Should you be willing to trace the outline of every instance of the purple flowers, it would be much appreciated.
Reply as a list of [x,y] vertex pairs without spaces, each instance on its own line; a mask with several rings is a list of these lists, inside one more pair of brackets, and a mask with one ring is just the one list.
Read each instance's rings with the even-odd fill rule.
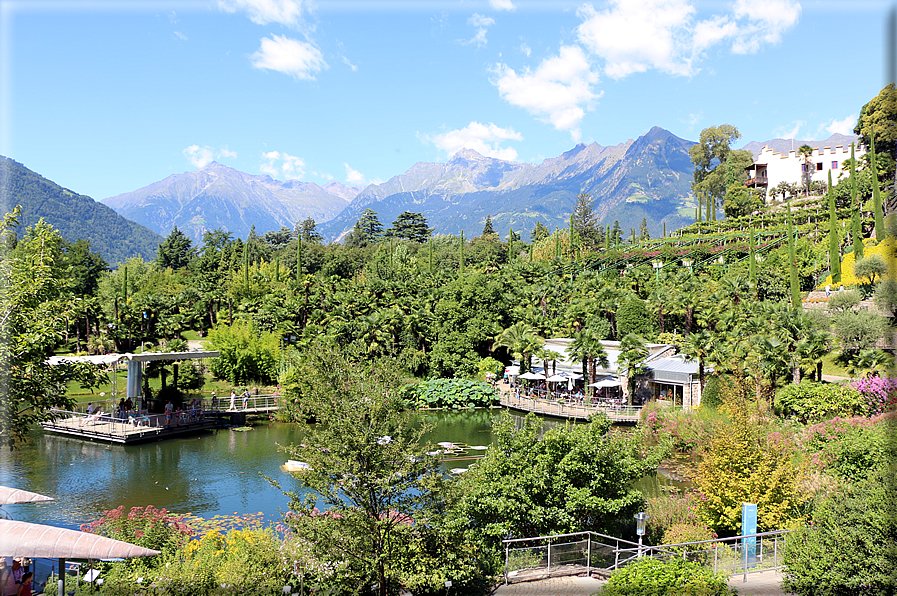
[[850,386],[859,391],[865,399],[865,410],[863,414],[867,416],[873,416],[894,410],[897,403],[897,378],[870,376],[851,382]]

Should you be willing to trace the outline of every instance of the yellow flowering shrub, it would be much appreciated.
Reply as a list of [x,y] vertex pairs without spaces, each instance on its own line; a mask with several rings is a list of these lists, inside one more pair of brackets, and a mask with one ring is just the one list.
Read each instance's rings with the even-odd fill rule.
[[[891,266],[890,275],[894,276],[897,272],[893,270],[894,266],[894,261],[897,256],[897,239],[889,235],[882,241],[876,244],[874,239],[864,239],[864,257],[867,258],[873,255],[877,255],[884,259]],[[855,255],[853,251],[843,256],[841,263],[841,280],[840,285],[847,287],[859,285],[863,282],[854,276]],[[827,284],[832,284],[833,290],[837,291],[839,284],[833,284],[830,274],[820,285],[817,289],[823,289]]]

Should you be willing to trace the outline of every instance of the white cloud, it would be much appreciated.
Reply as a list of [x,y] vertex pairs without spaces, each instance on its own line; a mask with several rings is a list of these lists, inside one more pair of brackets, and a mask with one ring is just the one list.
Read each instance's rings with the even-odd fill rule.
[[183,41],[187,41],[189,39],[186,35],[179,31],[174,31],[174,35]]
[[495,23],[494,19],[475,13],[470,18],[469,16],[467,23],[473,26],[477,29],[476,33],[473,38],[463,43],[472,44],[478,47],[484,47],[487,43],[486,35],[488,28]]
[[270,23],[277,23],[289,26],[299,26],[304,11],[303,2],[299,0],[218,0],[218,5],[221,10],[232,13],[239,11],[245,11],[252,22],[262,25]]
[[262,38],[259,50],[250,56],[253,67],[281,72],[297,79],[313,80],[316,73],[329,67],[319,49],[312,44],[292,39],[285,36],[272,35],[272,38]]
[[237,159],[237,153],[229,150],[226,146],[218,149],[207,146],[191,145],[183,150],[182,152],[192,166],[199,168],[203,168],[216,159],[226,158]]
[[532,51],[530,47],[525,43],[522,43],[519,48],[520,50],[525,56],[530,57]]
[[748,53],[756,53],[763,44],[776,44],[780,42],[783,33],[798,23],[801,11],[800,3],[791,0],[736,0],[734,7],[734,18],[748,21],[741,25],[732,46],[733,52],[741,54]]
[[835,134],[852,135],[857,119],[855,115],[850,115],[842,120],[833,119],[830,124],[825,126],[825,130],[831,134]]
[[365,184],[366,180],[365,176],[360,172],[352,168],[348,163],[343,163],[346,171],[346,182],[351,185],[358,185]]
[[585,4],[577,11],[583,22],[577,29],[579,41],[592,52],[605,60],[605,73],[614,78],[621,78],[633,73],[642,72],[652,68],[671,74],[689,74],[691,70],[690,58],[683,56],[682,48],[688,45],[682,34],[696,10],[685,0],[612,0],[610,9],[598,12],[591,4]]
[[774,133],[777,138],[790,139],[796,139],[798,135],[800,128],[806,124],[806,121],[800,120],[796,120],[789,124],[775,129]]
[[344,56],[342,58],[342,62],[348,66],[353,72],[355,72],[359,69],[357,65],[352,63],[349,59]]
[[450,156],[463,148],[473,149],[482,155],[504,160],[513,161],[517,159],[517,152],[512,148],[499,146],[503,140],[522,141],[524,136],[510,128],[502,128],[492,123],[486,125],[473,121],[467,127],[434,135],[427,135],[423,137]]
[[690,76],[698,72],[698,63],[705,51],[718,44],[729,43],[731,51],[736,54],[755,53],[764,46],[779,43],[783,34],[798,23],[802,6],[795,0],[736,0],[730,12],[698,19],[693,0],[611,0],[607,9],[599,11],[587,3],[579,8],[578,15],[583,21],[577,29],[578,41],[591,52],[604,60],[605,74],[617,79],[636,73],[654,69],[668,74]]
[[301,179],[305,172],[305,163],[303,159],[284,153],[276,151],[262,153],[262,158],[267,160],[259,165],[259,170],[276,178],[282,176],[286,180]]
[[583,50],[578,46],[562,46],[557,56],[544,59],[535,71],[526,70],[520,75],[505,64],[498,64],[492,69],[495,77],[492,82],[498,89],[501,97],[513,105],[520,107],[550,123],[558,130],[569,132],[575,142],[580,138],[580,125],[585,113],[602,94],[591,89],[599,80],[598,74],[593,72]]
[[493,10],[497,10],[514,11],[517,7],[513,4],[512,0],[489,0],[489,5]]

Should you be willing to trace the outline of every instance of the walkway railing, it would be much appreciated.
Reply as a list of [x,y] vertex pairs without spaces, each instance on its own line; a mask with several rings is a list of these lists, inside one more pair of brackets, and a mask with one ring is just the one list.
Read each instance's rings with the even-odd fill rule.
[[504,577],[505,583],[554,575],[587,573],[594,569],[610,569],[616,561],[616,553],[623,550],[625,546],[639,546],[633,542],[595,532],[587,531],[583,532],[530,538],[510,539],[502,541],[505,551],[505,564]]
[[500,405],[524,411],[565,418],[586,419],[596,413],[604,413],[612,420],[624,422],[638,422],[642,406],[631,406],[615,403],[602,403],[592,404],[554,400],[535,397],[519,396],[510,393],[502,392],[500,396]]
[[616,559],[612,569],[617,569],[642,557],[651,557],[662,560],[668,560],[675,557],[701,564],[715,572],[724,572],[728,575],[736,575],[743,574],[746,582],[748,574],[769,570],[778,570],[783,567],[785,538],[792,530],[779,530],[775,531],[727,538],[653,546],[631,547],[617,549],[615,553]]

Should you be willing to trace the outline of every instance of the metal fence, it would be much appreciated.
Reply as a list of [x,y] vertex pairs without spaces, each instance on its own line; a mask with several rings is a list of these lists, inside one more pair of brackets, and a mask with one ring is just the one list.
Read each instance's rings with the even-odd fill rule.
[[745,582],[748,574],[769,570],[778,570],[783,568],[785,539],[791,530],[774,531],[735,537],[692,542],[618,549],[615,554],[616,558],[612,568],[617,569],[642,557],[651,557],[661,560],[677,558],[701,564],[715,572],[724,572],[728,575],[736,575],[743,574]]
[[532,538],[510,539],[502,541],[505,549],[505,569],[504,574],[505,584],[543,576],[584,573],[595,569],[609,569],[615,564],[616,553],[629,546],[638,547],[636,543],[590,531],[576,533]]

